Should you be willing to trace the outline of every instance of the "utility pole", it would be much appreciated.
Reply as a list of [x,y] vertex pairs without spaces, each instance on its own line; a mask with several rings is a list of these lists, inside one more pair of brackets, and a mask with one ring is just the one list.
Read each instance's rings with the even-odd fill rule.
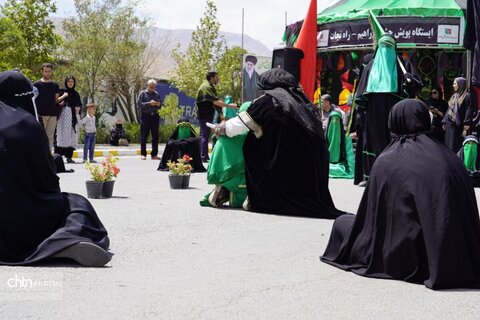
[[243,51],[244,45],[244,8],[242,8],[242,27],[241,42],[241,47]]

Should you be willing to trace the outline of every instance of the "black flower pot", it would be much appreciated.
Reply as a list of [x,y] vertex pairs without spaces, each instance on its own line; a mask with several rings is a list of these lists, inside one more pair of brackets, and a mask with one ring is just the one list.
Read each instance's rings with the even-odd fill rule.
[[86,181],[87,195],[88,198],[92,198],[94,199],[101,198],[102,196],[102,194],[103,182],[93,181],[89,180],[91,181]]
[[102,192],[102,198],[111,198],[113,193],[113,190],[115,181],[113,180],[111,181],[106,181],[103,183]]
[[182,188],[184,189],[188,189],[189,187],[190,175],[184,175],[183,177],[182,184]]
[[170,174],[169,177],[170,187],[173,189],[184,189],[189,187],[189,183],[190,175],[176,175]]

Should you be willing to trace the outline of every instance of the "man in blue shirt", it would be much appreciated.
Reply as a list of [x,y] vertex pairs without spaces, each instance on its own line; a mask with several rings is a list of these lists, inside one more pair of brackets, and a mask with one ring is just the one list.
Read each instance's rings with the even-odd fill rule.
[[158,153],[159,127],[159,116],[158,112],[161,106],[161,102],[160,96],[156,90],[157,83],[153,78],[147,81],[147,88],[141,92],[138,98],[138,103],[141,113],[141,159],[146,160],[147,151],[146,148],[147,139],[151,131],[152,139],[152,143],[151,160],[159,160]]

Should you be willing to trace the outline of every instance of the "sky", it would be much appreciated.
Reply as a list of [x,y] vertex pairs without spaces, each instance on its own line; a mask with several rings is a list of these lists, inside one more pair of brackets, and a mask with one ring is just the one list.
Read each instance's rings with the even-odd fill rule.
[[[253,38],[260,41],[270,49],[278,47],[281,42],[285,26],[285,11],[287,15],[287,24],[304,19],[311,0],[214,0],[217,7],[217,18],[221,25],[221,31],[242,34],[242,8],[244,8],[244,33]],[[168,29],[194,29],[198,25],[206,6],[206,0],[144,0],[139,2],[137,7],[139,15],[151,18],[153,23],[158,27]],[[74,0],[56,0],[57,6],[56,17],[75,16]],[[337,1],[317,0],[317,6],[318,12]],[[5,0],[0,0],[0,4],[4,4]]]

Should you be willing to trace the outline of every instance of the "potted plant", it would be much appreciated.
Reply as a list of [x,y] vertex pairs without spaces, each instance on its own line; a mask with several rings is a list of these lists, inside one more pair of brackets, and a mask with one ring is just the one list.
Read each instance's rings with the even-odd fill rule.
[[111,198],[113,191],[113,187],[115,180],[112,179],[117,176],[120,171],[116,164],[119,158],[110,155],[99,165],[94,165],[88,162],[84,165],[90,172],[92,180],[86,181],[87,193],[87,198]]
[[104,181],[104,176],[103,171],[99,166],[90,164],[91,163],[87,162],[86,161],[85,166],[90,172],[91,176],[91,180],[86,180],[87,196],[89,198],[101,198],[103,185]]
[[116,178],[120,170],[116,164],[120,158],[114,157],[110,154],[101,164],[103,169],[104,175],[104,183],[102,189],[102,198],[112,198],[113,189],[115,181],[114,178]]
[[168,161],[167,164],[170,173],[169,176],[170,187],[173,189],[185,189],[189,187],[190,173],[193,167],[189,163],[192,159],[188,154],[184,154],[182,158],[178,158],[176,162]]

